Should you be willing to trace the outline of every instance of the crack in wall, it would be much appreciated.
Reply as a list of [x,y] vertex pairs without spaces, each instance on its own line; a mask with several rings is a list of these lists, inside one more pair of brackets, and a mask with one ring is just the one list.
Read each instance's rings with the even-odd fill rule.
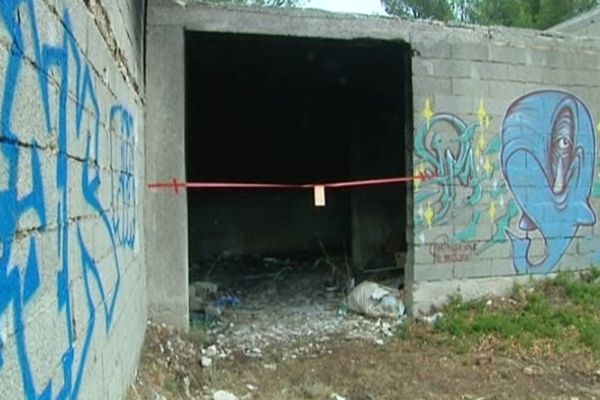
[[126,58],[123,51],[119,45],[112,29],[110,19],[108,13],[99,0],[83,0],[86,6],[92,15],[95,23],[100,33],[107,45],[119,70],[124,77],[126,81],[130,83],[135,93],[141,97],[138,83],[137,82],[128,66]]

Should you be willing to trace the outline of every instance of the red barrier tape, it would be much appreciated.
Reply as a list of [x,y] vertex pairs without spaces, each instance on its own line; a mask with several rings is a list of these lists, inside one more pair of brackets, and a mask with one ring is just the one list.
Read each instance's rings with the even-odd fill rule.
[[148,184],[148,189],[168,189],[172,188],[178,194],[179,188],[192,189],[312,189],[318,186],[322,186],[326,188],[349,188],[373,186],[386,185],[413,181],[418,180],[425,181],[434,177],[427,175],[417,175],[419,176],[402,177],[352,181],[323,183],[299,184],[279,184],[257,183],[233,183],[211,182],[180,182],[175,178],[170,182],[161,182]]

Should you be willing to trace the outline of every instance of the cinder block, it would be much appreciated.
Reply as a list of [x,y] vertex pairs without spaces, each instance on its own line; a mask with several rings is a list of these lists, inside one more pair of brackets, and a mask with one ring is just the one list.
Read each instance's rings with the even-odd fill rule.
[[451,80],[447,78],[441,78],[427,77],[415,76],[413,79],[413,93],[442,93],[451,94],[452,90]]
[[527,49],[523,47],[522,48],[505,45],[491,44],[489,49],[490,53],[490,60],[496,62],[500,62],[510,64],[526,64],[526,57]]
[[0,398],[5,399],[17,399],[26,398],[22,377],[22,373],[16,349],[14,345],[16,343],[16,338],[12,335],[7,338],[6,343],[14,344],[13,345],[5,346],[3,350],[3,357],[4,363],[2,369],[2,379],[3,383],[0,387]]
[[504,63],[490,62],[478,62],[473,64],[475,73],[473,77],[484,80],[496,80],[501,81],[508,80],[509,76],[508,71],[509,65]]
[[562,48],[555,47],[544,49],[528,49],[525,54],[526,58],[526,65],[532,66],[536,66],[547,67],[556,69],[565,67],[565,52]]
[[10,124],[12,132],[16,135],[19,142],[30,144],[36,144],[42,147],[46,147],[55,142],[55,138],[51,135],[47,128],[43,98],[39,80],[40,73],[39,69],[26,62],[24,62],[16,78],[16,83],[13,94],[13,111],[10,115]]
[[570,51],[565,54],[564,66],[566,71],[579,70],[592,70],[596,71],[600,69],[599,56],[597,53],[592,53],[579,50],[580,51]]
[[414,31],[411,35],[411,43],[413,48],[419,56],[426,58],[451,58],[451,48],[448,44],[447,36],[438,31],[429,32],[425,31]]
[[419,57],[412,57],[412,72],[414,76],[435,76],[436,73],[434,67],[434,63],[432,59],[427,59]]
[[470,113],[474,110],[476,101],[478,105],[478,99],[473,96],[456,96],[440,95],[436,94],[433,98],[434,98],[435,110],[439,112],[448,112],[458,114],[466,114]]
[[479,80],[468,78],[452,78],[452,95],[468,95],[483,98],[485,98],[489,96],[490,85],[488,81],[484,80]]
[[437,77],[460,78],[471,78],[472,74],[473,65],[470,61],[454,60],[432,59],[433,67],[434,72]]
[[414,282],[433,281],[447,280],[453,278],[454,263],[439,263],[441,264],[423,265],[415,265],[414,272]]
[[492,259],[491,274],[493,276],[509,276],[516,275],[516,271],[514,267],[512,258],[502,258],[500,259]]
[[452,58],[457,59],[479,61],[487,61],[489,58],[489,46],[485,43],[452,43],[451,50]]
[[[510,82],[490,81],[490,96],[496,98],[516,98],[524,93],[524,87],[523,83],[517,82]],[[509,76],[511,71],[509,67]]]
[[564,270],[583,270],[592,268],[594,264],[595,253],[590,252],[590,253],[580,255],[567,252],[560,261],[556,269],[561,271]]
[[543,83],[543,68],[538,67],[524,66],[517,65],[515,66],[510,66],[508,70],[508,80],[527,83]]
[[459,279],[467,278],[486,277],[492,276],[492,260],[484,258],[474,258],[468,261],[460,262],[456,262],[454,265],[454,272],[453,277]]

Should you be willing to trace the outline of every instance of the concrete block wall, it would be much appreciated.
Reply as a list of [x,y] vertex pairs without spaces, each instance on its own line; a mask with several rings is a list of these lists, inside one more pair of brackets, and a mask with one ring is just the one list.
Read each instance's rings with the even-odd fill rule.
[[141,0],[122,2],[91,0],[5,0],[0,3],[0,289],[0,399],[120,399],[134,376],[146,325],[145,272],[141,210],[144,203],[143,67],[142,50],[143,4]]
[[587,12],[568,20],[548,29],[548,32],[561,32],[574,34],[582,36],[596,37],[600,37],[600,7],[597,7]]
[[460,292],[466,298],[510,289],[516,278],[555,273],[561,270],[585,269],[600,263],[599,231],[596,224],[600,210],[600,164],[598,160],[596,136],[600,126],[600,47],[597,41],[566,35],[552,35],[531,31],[494,28],[432,26],[410,35],[413,49],[414,172],[432,177],[413,186],[414,212],[414,265],[410,298],[414,313],[426,312],[449,294]]
[[[166,181],[185,173],[184,116],[183,30],[210,32],[308,37],[348,40],[369,38],[407,42],[412,49],[413,126],[397,134],[412,137],[404,151],[413,156],[412,172],[431,176],[430,180],[414,184],[406,200],[409,220],[406,280],[408,306],[417,314],[447,300],[447,296],[459,292],[466,298],[506,292],[517,282],[565,270],[589,268],[600,261],[597,220],[600,209],[600,174],[596,138],[600,113],[600,45],[597,40],[561,33],[468,26],[447,26],[439,23],[282,9],[257,9],[189,4],[185,7],[171,0],[152,0],[148,11],[149,31],[149,82],[157,82],[149,87],[148,106],[148,181]],[[185,197],[164,192],[150,195],[145,227],[152,244],[148,246],[150,310],[155,319],[187,327],[187,217]]]

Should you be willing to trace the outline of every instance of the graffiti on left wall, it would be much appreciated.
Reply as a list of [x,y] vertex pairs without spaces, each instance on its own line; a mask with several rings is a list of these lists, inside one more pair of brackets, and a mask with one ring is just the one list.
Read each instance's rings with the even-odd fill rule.
[[[25,399],[74,399],[79,395],[94,335],[97,331],[97,318],[102,318],[105,334],[112,326],[121,289],[122,248],[132,250],[135,240],[135,120],[130,111],[122,104],[111,105],[106,109],[100,104],[94,81],[94,72],[79,49],[68,11],[63,12],[58,44],[41,41],[35,6],[47,6],[33,0],[6,0],[1,3],[1,29],[10,42],[2,47],[4,54],[2,100],[0,112],[0,175],[3,180],[0,190],[0,375],[8,371],[18,371]],[[58,332],[37,327],[35,338],[28,336],[38,317],[42,320],[52,308],[37,309],[36,296],[50,293],[54,296]],[[29,352],[33,341],[47,344],[47,354],[40,354],[41,346],[35,346],[36,354]],[[37,115],[24,108],[23,98],[33,110],[38,106],[43,112]],[[51,247],[40,244],[49,235],[53,235]],[[110,168],[102,170],[102,159],[110,159]],[[102,121],[109,121],[109,133],[101,132],[105,125]],[[100,195],[108,184],[109,197]],[[32,127],[42,127],[43,132],[31,132]],[[109,255],[100,254],[104,248],[100,244],[105,244]],[[53,369],[60,365],[60,379]],[[23,123],[22,114],[27,114],[28,123]],[[39,358],[48,367],[40,369]],[[17,356],[7,359],[8,352]]]

